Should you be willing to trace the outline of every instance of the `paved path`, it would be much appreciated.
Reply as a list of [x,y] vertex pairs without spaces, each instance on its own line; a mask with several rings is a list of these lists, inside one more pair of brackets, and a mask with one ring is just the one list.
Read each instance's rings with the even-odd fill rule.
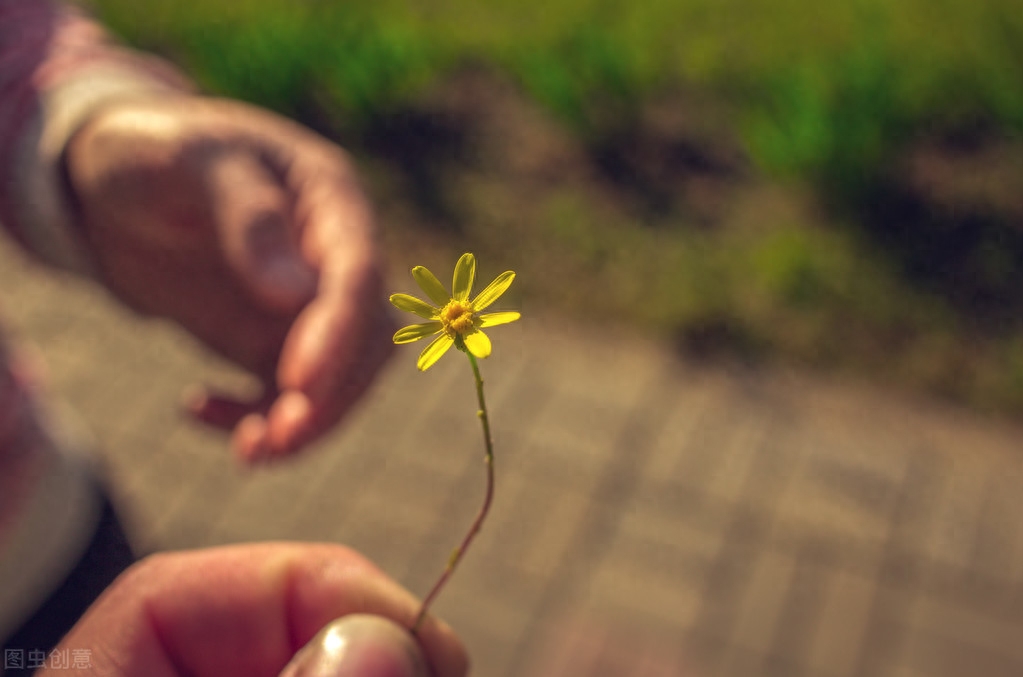
[[[778,372],[707,368],[679,361],[660,346],[629,336],[597,336],[536,319],[494,331],[496,354],[484,363],[498,452],[498,493],[491,520],[437,607],[472,648],[477,677],[696,674],[730,676],[896,677],[1019,676],[1023,665],[1023,429],[930,403],[898,398],[874,388]],[[238,374],[205,355],[180,332],[157,322],[139,320],[118,309],[96,290],[28,268],[6,248],[0,249],[0,301],[13,327],[43,350],[56,388],[94,430],[137,546],[150,550],[278,538],[341,541],[362,550],[413,591],[423,594],[475,510],[483,484],[471,375],[461,360],[447,358],[425,375],[415,372],[415,349],[400,350],[365,402],[345,427],[295,463],[268,471],[242,472],[228,460],[223,438],[185,423],[174,412],[179,391],[198,373],[238,384]]]

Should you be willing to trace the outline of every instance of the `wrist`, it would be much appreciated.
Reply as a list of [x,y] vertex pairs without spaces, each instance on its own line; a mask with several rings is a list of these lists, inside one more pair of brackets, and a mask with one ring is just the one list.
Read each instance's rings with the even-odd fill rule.
[[117,103],[177,94],[178,90],[147,75],[105,66],[98,66],[76,75],[73,79],[53,87],[41,96],[39,113],[21,138],[13,181],[19,198],[15,206],[19,229],[30,249],[46,262],[59,268],[82,275],[94,276],[95,266],[81,224],[67,172],[66,157],[68,146],[83,127],[101,111]]

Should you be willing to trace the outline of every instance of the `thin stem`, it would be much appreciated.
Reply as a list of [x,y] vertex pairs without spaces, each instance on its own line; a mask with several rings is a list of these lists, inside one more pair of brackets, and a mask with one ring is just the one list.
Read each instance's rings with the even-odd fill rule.
[[416,633],[427,614],[429,607],[439,594],[461,560],[470,544],[479,531],[492,503],[494,492],[494,463],[493,446],[483,388],[483,382],[476,358],[468,350],[464,350],[470,362],[474,375],[479,409],[477,415],[481,421],[485,445],[486,489],[482,505],[470,527],[459,546],[454,549],[450,556],[446,567],[422,603],[411,631]]

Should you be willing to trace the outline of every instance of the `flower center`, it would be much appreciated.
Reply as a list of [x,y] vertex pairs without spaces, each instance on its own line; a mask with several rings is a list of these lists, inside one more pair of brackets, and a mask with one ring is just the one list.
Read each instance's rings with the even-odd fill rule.
[[443,308],[440,314],[440,319],[445,331],[453,337],[456,335],[464,336],[471,332],[474,328],[474,314],[471,304],[462,301],[452,300]]

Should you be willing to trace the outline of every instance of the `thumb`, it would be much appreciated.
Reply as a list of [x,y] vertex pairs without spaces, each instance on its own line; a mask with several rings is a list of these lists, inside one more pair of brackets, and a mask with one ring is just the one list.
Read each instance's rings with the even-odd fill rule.
[[278,677],[429,677],[422,652],[412,635],[404,628],[383,617],[365,614],[352,614],[332,622],[298,652]]
[[292,222],[292,201],[274,174],[256,156],[246,153],[233,153],[218,159],[211,173],[211,200],[226,262],[238,277],[239,281],[255,298],[269,309],[287,313],[295,312],[314,296],[317,275],[301,254],[297,240],[297,230]]

